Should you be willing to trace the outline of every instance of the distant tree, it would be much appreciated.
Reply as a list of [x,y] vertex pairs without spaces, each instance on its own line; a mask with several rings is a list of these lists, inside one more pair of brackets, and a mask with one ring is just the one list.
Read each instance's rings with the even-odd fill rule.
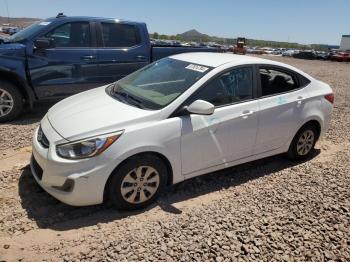
[[[154,39],[175,40],[189,42],[214,42],[222,44],[232,45],[236,44],[236,38],[225,38],[210,36],[204,34],[188,36],[189,35],[183,36],[182,34],[172,35],[159,34],[155,32],[151,35]],[[293,48],[303,50],[307,49],[322,50],[327,51],[328,47],[327,45],[311,44],[313,45],[304,45],[296,43],[263,40],[247,39],[247,45],[255,47],[255,46],[260,47],[284,48]]]
[[176,36],[176,40],[181,41],[182,41],[182,39],[181,35],[177,34]]
[[159,34],[156,32],[153,33],[153,38],[155,39],[159,39]]
[[169,39],[168,35],[162,34],[160,36],[159,34],[159,39],[169,40],[167,39]]
[[318,51],[328,51],[328,47],[327,45],[315,44],[311,44],[311,48]]

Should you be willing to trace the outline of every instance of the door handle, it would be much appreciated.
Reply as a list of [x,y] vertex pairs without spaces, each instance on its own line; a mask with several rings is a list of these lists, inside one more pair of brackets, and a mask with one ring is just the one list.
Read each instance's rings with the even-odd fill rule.
[[136,58],[139,60],[146,60],[146,56],[141,55],[137,55]]
[[97,57],[91,55],[87,55],[85,56],[81,56],[81,59],[84,60],[93,60]]
[[302,104],[303,97],[302,96],[298,96],[296,102],[297,100],[297,104],[300,105]]
[[247,117],[251,115],[255,112],[253,110],[244,110],[241,115],[242,118],[244,119],[249,118]]

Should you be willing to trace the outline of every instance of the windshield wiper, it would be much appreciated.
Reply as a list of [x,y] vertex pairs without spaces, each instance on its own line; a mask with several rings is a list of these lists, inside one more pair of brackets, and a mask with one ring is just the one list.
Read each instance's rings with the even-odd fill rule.
[[141,103],[143,102],[129,94],[128,93],[117,90],[112,89],[113,95],[118,95],[122,97],[124,101],[126,101],[130,102],[134,105],[142,109],[146,107]]

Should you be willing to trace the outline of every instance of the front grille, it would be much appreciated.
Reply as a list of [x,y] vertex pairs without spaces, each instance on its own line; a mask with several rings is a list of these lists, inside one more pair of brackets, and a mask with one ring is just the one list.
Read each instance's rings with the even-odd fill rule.
[[49,141],[43,132],[41,128],[41,126],[40,126],[38,131],[37,138],[38,142],[45,148],[49,148],[50,143]]
[[31,160],[32,167],[35,173],[34,175],[40,180],[42,179],[43,171],[43,170],[37,162],[34,157],[33,155],[32,158],[32,162]]

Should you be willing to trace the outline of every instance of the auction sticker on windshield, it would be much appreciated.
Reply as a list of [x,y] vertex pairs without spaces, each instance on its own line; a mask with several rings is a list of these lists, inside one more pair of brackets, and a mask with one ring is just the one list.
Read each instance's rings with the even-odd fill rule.
[[208,71],[208,67],[201,66],[201,65],[190,64],[185,68],[192,70],[197,71],[202,73],[206,71],[207,69]]

